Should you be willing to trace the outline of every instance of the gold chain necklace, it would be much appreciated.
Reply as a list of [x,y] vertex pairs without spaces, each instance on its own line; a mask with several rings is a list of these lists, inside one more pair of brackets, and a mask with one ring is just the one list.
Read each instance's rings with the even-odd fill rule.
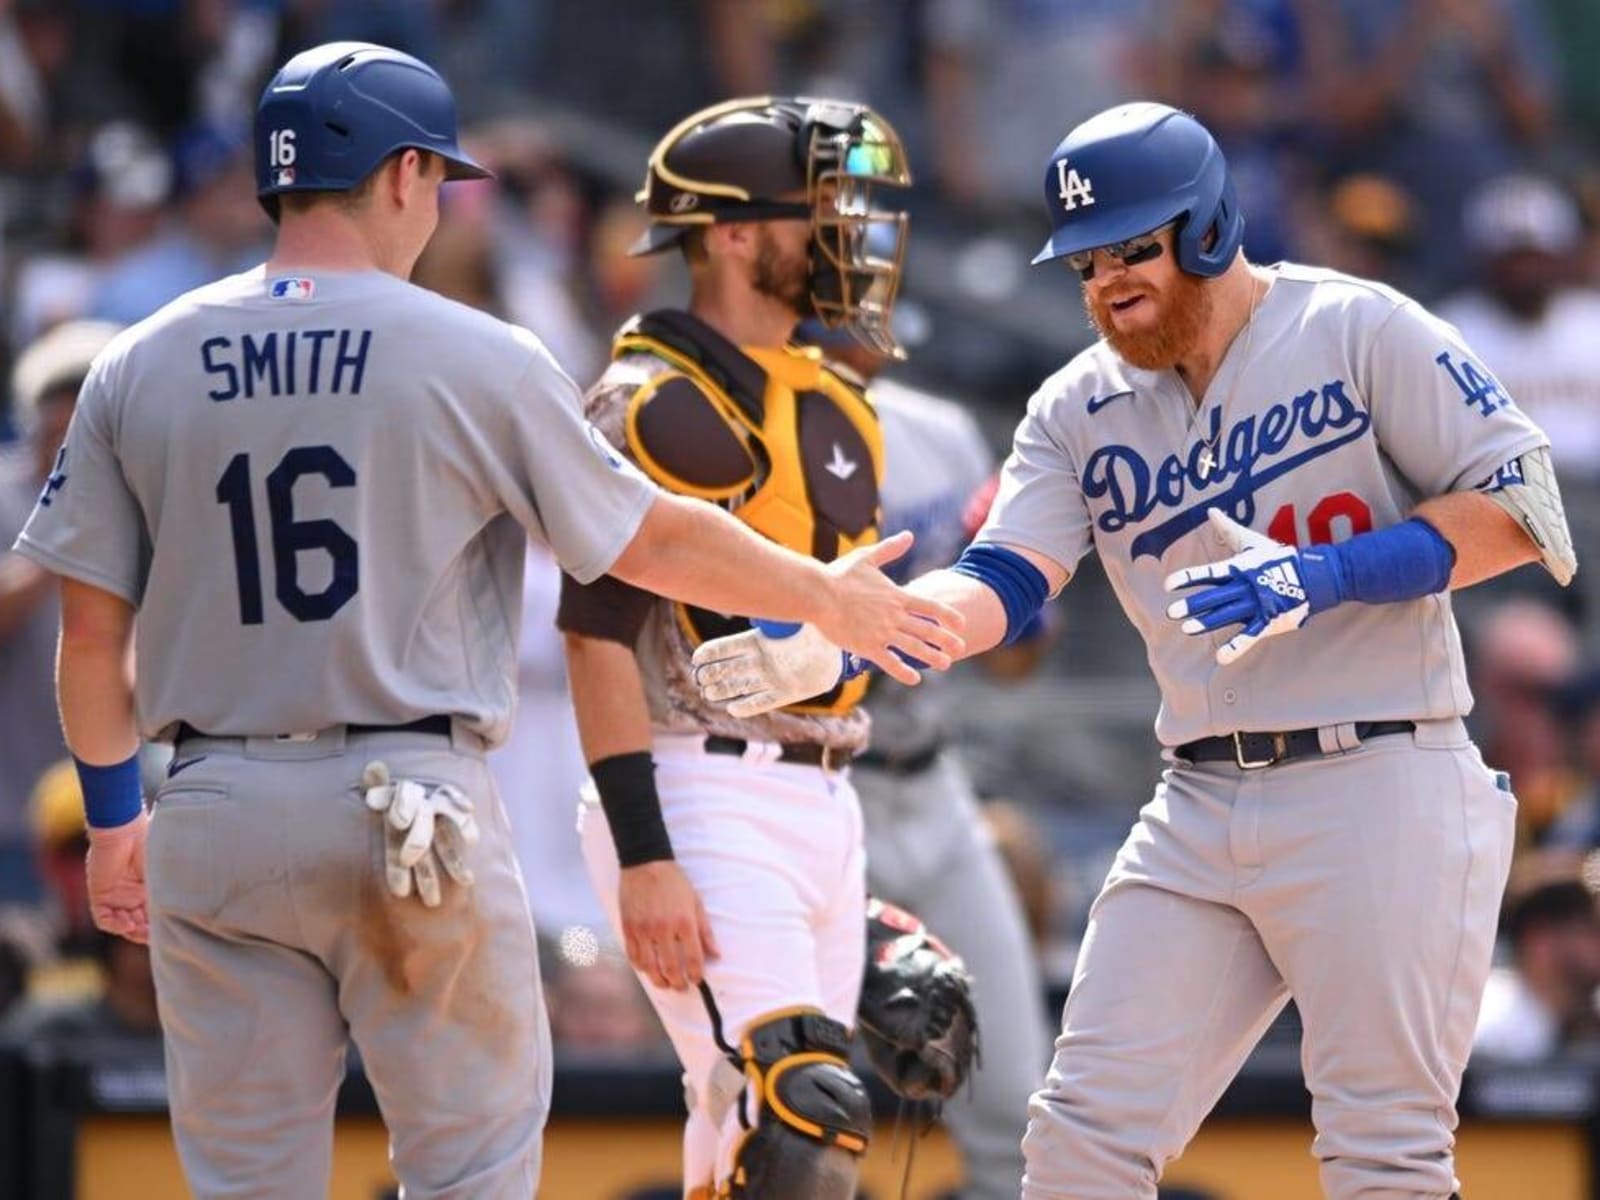
[[[1245,327],[1245,342],[1241,352],[1239,364],[1222,404],[1217,409],[1219,417],[1216,434],[1209,439],[1202,439],[1202,446],[1197,462],[1201,480],[1207,481],[1217,461],[1218,444],[1223,432],[1221,417],[1231,406],[1235,392],[1248,364],[1254,329],[1254,320],[1264,293],[1259,296],[1257,291],[1259,280],[1252,276],[1250,307]],[[1190,432],[1192,434],[1205,410],[1204,405],[1200,404],[1191,423]]]

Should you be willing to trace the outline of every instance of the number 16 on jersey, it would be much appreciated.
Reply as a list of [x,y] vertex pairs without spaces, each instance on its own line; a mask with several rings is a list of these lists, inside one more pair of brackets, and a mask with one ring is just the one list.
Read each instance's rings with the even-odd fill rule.
[[[294,486],[303,476],[321,476],[332,489],[355,487],[356,470],[328,444],[290,449],[265,478],[276,598],[282,607],[300,622],[328,620],[359,590],[359,550],[356,541],[337,523],[328,519],[297,520],[294,513]],[[261,558],[257,540],[250,454],[238,453],[229,462],[216,487],[216,500],[229,508],[241,624],[260,625],[264,621]],[[331,576],[323,589],[311,593],[302,587],[299,576],[301,552],[326,552],[331,562]]]

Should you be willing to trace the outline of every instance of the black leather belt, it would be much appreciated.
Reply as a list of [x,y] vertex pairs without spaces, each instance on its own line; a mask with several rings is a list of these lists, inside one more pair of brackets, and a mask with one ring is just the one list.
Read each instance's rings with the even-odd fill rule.
[[[1231,761],[1246,770],[1271,766],[1292,759],[1325,754],[1316,728],[1271,732],[1241,732],[1198,739],[1178,746],[1173,751],[1178,758],[1187,762]],[[1356,737],[1363,742],[1372,738],[1413,732],[1417,726],[1413,720],[1354,723]]]
[[915,776],[929,769],[938,759],[944,748],[942,743],[936,742],[910,753],[898,754],[869,749],[855,756],[854,761],[855,766],[880,770],[888,774],[903,777]]
[[[808,742],[781,743],[777,761],[793,764],[819,766],[829,770],[837,770],[849,764],[855,756],[852,750]],[[751,744],[747,739],[718,735],[708,735],[704,740],[703,747],[707,753],[740,757],[745,754]]]
[[[423,733],[449,735],[452,729],[452,720],[448,715],[436,714],[400,725],[347,724],[343,727],[348,734],[394,733]],[[190,739],[238,735],[211,735],[198,730],[186,722],[180,722],[174,737],[174,745]]]

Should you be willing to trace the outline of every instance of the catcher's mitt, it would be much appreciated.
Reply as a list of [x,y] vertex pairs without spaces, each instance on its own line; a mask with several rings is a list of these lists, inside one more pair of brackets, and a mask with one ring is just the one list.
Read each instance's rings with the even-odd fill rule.
[[893,1091],[910,1100],[942,1100],[954,1094],[965,1081],[978,1051],[977,1017],[970,997],[971,978],[961,961],[913,915],[881,900],[869,898],[867,913],[867,959],[857,1018],[864,1045],[878,1074]]

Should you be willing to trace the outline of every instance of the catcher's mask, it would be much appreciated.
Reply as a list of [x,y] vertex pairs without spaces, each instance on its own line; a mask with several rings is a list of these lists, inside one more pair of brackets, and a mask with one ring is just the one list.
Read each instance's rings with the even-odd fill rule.
[[652,254],[678,244],[692,227],[731,221],[810,220],[810,312],[831,329],[842,327],[874,351],[900,359],[905,355],[890,331],[890,317],[900,281],[906,237],[906,214],[873,207],[875,187],[909,187],[911,175],[900,139],[888,122],[864,104],[833,100],[759,97],[729,101],[695,113],[669,131],[651,153],[643,187],[637,195],[653,222],[629,253]]

